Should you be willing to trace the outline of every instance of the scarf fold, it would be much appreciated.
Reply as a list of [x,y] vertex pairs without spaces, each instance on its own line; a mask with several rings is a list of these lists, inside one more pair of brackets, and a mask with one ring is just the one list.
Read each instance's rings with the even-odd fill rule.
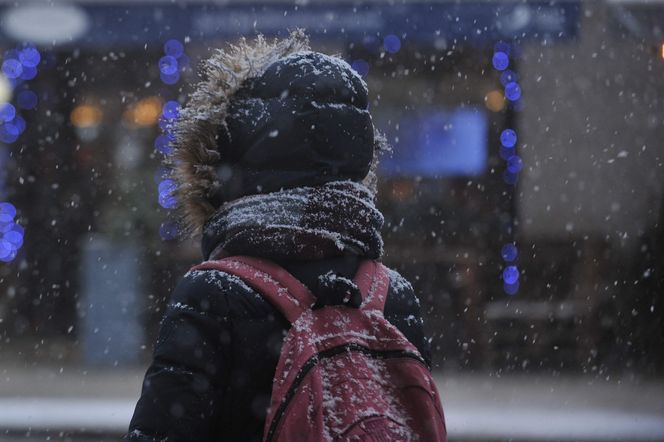
[[314,187],[299,187],[266,194],[252,195],[228,202],[219,208],[204,227],[202,246],[204,259],[217,259],[227,256],[247,254],[277,260],[312,260],[352,253],[370,259],[377,259],[382,256],[383,243],[380,231],[384,221],[382,214],[375,206],[373,194],[362,184],[350,181],[337,181]]

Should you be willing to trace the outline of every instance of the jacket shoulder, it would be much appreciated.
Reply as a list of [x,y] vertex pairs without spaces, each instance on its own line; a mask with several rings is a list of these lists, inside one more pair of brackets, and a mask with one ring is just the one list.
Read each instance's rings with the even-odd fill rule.
[[173,293],[169,307],[184,310],[190,309],[199,312],[219,315],[224,317],[230,315],[234,317],[251,316],[267,311],[269,306],[262,296],[249,286],[240,277],[218,270],[210,269],[208,270],[191,270],[182,277]]
[[413,287],[410,282],[397,271],[388,267],[386,267],[389,277],[390,283],[387,302],[401,304],[404,309],[409,310],[415,309],[419,310],[420,302],[415,293]]

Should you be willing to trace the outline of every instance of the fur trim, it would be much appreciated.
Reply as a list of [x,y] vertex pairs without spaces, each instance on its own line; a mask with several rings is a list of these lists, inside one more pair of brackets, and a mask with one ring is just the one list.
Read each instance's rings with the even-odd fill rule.
[[[285,39],[268,41],[260,34],[250,43],[244,37],[236,44],[229,46],[227,50],[217,49],[212,56],[203,62],[201,72],[202,80],[196,87],[172,128],[174,153],[167,160],[173,178],[177,183],[176,196],[181,225],[185,237],[201,234],[203,226],[217,209],[210,202],[210,193],[217,185],[216,168],[223,156],[216,148],[218,135],[226,126],[227,106],[233,95],[247,79],[258,77],[275,61],[292,54],[310,50],[308,38],[302,29],[296,29]],[[385,138],[376,131],[374,163],[363,183],[375,193],[376,188],[375,172],[378,152],[386,149]]]
[[229,100],[247,79],[260,76],[267,67],[280,58],[296,52],[309,50],[308,37],[299,29],[291,32],[288,38],[269,42],[261,34],[251,43],[244,38],[226,50],[217,49],[212,56],[203,62],[201,75],[202,79],[190,96],[187,106],[183,108],[173,128],[175,150],[169,161],[173,177],[178,185],[176,193],[181,220],[186,234],[190,235],[200,233],[202,226],[216,210],[209,201],[209,191],[215,186],[216,176],[215,166],[222,158],[216,147],[218,134],[224,128]]

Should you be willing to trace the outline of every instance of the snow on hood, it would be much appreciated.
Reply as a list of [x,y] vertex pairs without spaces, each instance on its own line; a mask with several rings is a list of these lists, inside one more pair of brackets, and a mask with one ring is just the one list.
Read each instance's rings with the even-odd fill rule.
[[[235,93],[248,79],[261,76],[269,66],[278,60],[300,52],[310,51],[308,38],[302,29],[296,29],[286,39],[268,41],[261,34],[250,42],[243,38],[236,44],[231,45],[226,49],[216,49],[211,57],[203,62],[201,68],[202,81],[196,85],[186,105],[172,127],[174,153],[167,161],[177,185],[176,195],[179,215],[184,232],[190,236],[200,234],[205,223],[217,209],[212,202],[212,194],[218,185],[216,169],[222,159],[223,152],[219,152],[217,142],[220,131],[225,129],[229,103]],[[376,186],[375,172],[378,155],[374,155],[374,161],[364,182],[374,193]],[[376,130],[376,151],[388,150],[386,138]]]

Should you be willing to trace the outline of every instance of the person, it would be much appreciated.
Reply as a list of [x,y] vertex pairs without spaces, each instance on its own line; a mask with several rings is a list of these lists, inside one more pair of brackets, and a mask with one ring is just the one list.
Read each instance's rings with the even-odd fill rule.
[[[310,50],[306,35],[298,29],[282,40],[269,41],[260,36],[252,42],[244,40],[224,51],[218,50],[204,63],[203,78],[175,123],[173,173],[178,183],[177,198],[188,233],[201,233],[204,260],[240,255],[264,258],[281,266],[312,291],[318,307],[348,302],[348,297],[339,295],[353,290],[352,279],[362,259],[380,260],[384,249],[380,231],[384,218],[374,204],[378,155],[386,149],[386,141],[373,126],[366,83],[343,59]],[[257,292],[238,278],[218,270],[194,270],[187,273],[176,286],[164,316],[140,396],[126,436],[131,441],[197,441],[210,440],[261,441],[275,372],[289,322]],[[412,342],[430,367],[430,349],[424,335],[419,303],[410,284],[394,270],[389,270],[389,285],[383,316]]]

